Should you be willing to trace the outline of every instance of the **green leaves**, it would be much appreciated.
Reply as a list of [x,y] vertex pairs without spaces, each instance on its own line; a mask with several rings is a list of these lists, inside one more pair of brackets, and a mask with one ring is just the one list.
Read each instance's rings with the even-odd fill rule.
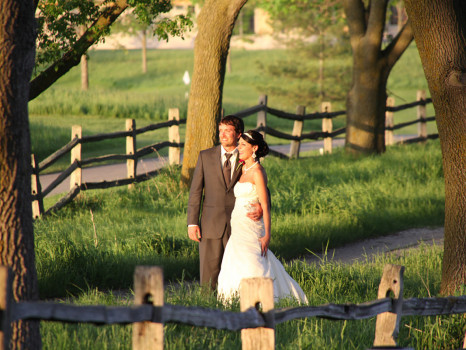
[[[72,50],[83,33],[87,30],[93,31],[93,24],[101,17],[107,15],[116,4],[109,0],[98,2],[86,0],[59,0],[52,2],[45,0],[39,0],[36,16],[38,27],[36,66],[38,67],[50,64],[58,60],[66,52]],[[169,12],[172,8],[170,0],[127,0],[126,4],[122,1],[117,5],[123,7],[127,4],[139,22],[155,28],[153,33],[163,39],[168,40],[168,36],[182,36],[184,32],[192,27],[192,22],[188,15],[181,15],[170,18],[160,17],[161,14]],[[101,40],[110,33],[110,27],[114,22],[109,22],[101,37],[95,41]]]

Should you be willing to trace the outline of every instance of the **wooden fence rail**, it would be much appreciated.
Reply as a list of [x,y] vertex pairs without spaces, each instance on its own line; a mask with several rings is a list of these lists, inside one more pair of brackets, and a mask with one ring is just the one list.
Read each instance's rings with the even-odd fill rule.
[[[183,145],[180,140],[179,125],[185,124],[186,120],[180,120],[178,109],[169,109],[169,121],[150,125],[137,129],[134,119],[127,119],[126,124],[126,131],[122,131],[88,136],[82,136],[82,128],[74,125],[72,129],[71,141],[38,164],[34,156],[32,158],[32,164],[33,174],[31,179],[32,183],[32,192],[31,196],[34,218],[46,215],[61,208],[71,201],[82,191],[93,189],[100,189],[126,185],[131,186],[136,182],[145,181],[159,174],[159,170],[137,175],[137,160],[167,147],[169,148],[169,164],[180,164],[180,149]],[[127,178],[94,183],[90,182],[82,183],[82,167],[109,161],[126,161],[127,167]],[[88,143],[123,137],[126,138],[126,154],[110,154],[86,159],[82,159],[81,152],[82,145]],[[43,190],[39,179],[40,172],[46,169],[68,153],[71,152],[71,163],[69,167],[60,173],[58,177]],[[136,136],[156,129],[169,128],[169,141],[164,141],[136,149]],[[50,208],[44,211],[43,198],[70,176],[70,191]]]
[[[11,298],[11,273],[7,267],[0,267],[0,349],[7,349],[10,323],[19,320],[31,320],[54,321],[72,323],[89,323],[97,325],[122,324],[133,324],[133,349],[163,349],[163,325],[167,323],[178,323],[201,327],[242,332],[242,349],[275,349],[275,325],[297,319],[317,317],[333,320],[359,320],[377,317],[374,343],[375,347],[393,347],[397,345],[397,335],[402,316],[430,316],[460,314],[466,313],[466,296],[442,298],[419,298],[403,299],[403,275],[404,267],[395,265],[385,265],[378,291],[378,299],[360,304],[329,304],[318,306],[304,306],[274,310],[273,281],[267,278],[252,278],[243,280],[240,289],[240,304],[241,312],[224,311],[201,307],[164,304],[163,270],[159,267],[137,266],[134,276],[134,306],[128,307],[90,306],[80,306],[69,304],[46,302],[14,302]],[[385,297],[391,292],[394,294],[394,298]],[[259,302],[263,308],[261,312],[257,307]]]
[[[184,145],[180,138],[179,126],[186,123],[186,119],[180,119],[179,110],[174,108],[169,110],[168,121],[150,125],[137,129],[134,120],[130,119],[126,120],[126,130],[110,133],[87,136],[82,136],[82,130],[80,126],[73,126],[71,141],[38,164],[35,158],[32,159],[32,192],[31,197],[33,209],[33,217],[36,218],[61,208],[72,200],[82,191],[93,189],[101,189],[125,185],[132,186],[133,183],[147,180],[158,175],[159,170],[137,175],[137,160],[167,147],[169,147],[169,164],[180,164],[181,150]],[[259,104],[234,114],[242,118],[257,114],[256,130],[263,134],[290,141],[289,155],[271,149],[269,154],[282,158],[299,158],[301,141],[324,139],[324,147],[320,150],[322,154],[332,153],[332,142],[338,136],[347,132],[345,127],[333,130],[333,119],[346,113],[345,111],[332,112],[331,103],[327,102],[322,103],[320,112],[306,113],[304,106],[298,106],[296,113],[289,113],[272,108],[267,105],[267,96],[260,96]],[[393,131],[413,124],[418,124],[418,136],[401,142],[407,143],[418,142],[438,138],[438,134],[427,135],[426,123],[435,120],[435,117],[426,117],[426,104],[431,103],[431,99],[427,99],[424,91],[419,91],[417,95],[417,101],[396,107],[394,98],[387,99],[386,116],[386,144],[390,145],[394,143]],[[127,168],[127,178],[93,183],[88,182],[82,183],[82,167],[110,161],[125,161]],[[81,158],[81,149],[83,144],[115,138],[126,138],[126,154],[111,154],[85,159]],[[42,189],[39,178],[39,174],[69,152],[71,152],[71,164],[46,188]],[[168,140],[136,149],[136,141],[137,135],[168,127]],[[50,208],[44,211],[43,198],[70,176],[70,191]],[[291,134],[280,131],[267,126],[267,114],[280,118],[294,121],[293,130]],[[417,106],[417,118],[411,121],[394,125],[392,113]],[[303,132],[305,120],[321,120],[323,129],[314,131]]]

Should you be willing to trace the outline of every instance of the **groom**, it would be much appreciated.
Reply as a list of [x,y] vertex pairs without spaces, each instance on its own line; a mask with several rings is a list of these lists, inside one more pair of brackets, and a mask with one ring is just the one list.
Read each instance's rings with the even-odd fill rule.
[[[230,114],[221,120],[219,126],[219,133],[220,145],[200,152],[194,173],[190,191],[187,212],[188,234],[190,239],[199,242],[200,270],[200,284],[210,283],[212,289],[216,288],[224,251],[231,232],[230,220],[235,201],[233,189],[241,174],[241,165],[236,147],[239,138],[244,131],[244,124],[241,119]],[[255,211],[247,215],[254,220],[259,220],[262,216],[262,208],[258,204]]]

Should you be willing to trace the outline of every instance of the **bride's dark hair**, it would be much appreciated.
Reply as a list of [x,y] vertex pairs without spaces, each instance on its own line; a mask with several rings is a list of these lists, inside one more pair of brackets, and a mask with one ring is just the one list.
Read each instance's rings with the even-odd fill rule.
[[258,159],[266,156],[269,152],[269,148],[262,135],[262,134],[254,130],[248,130],[248,131],[242,134],[241,137],[244,140],[248,143],[252,145],[257,145],[259,149],[255,152]]

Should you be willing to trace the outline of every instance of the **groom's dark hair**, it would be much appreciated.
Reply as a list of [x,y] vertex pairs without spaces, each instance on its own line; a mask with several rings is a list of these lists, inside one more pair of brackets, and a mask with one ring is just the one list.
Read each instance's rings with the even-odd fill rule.
[[241,134],[244,132],[244,124],[243,120],[238,117],[234,115],[227,115],[221,120],[219,124],[230,125],[234,126],[236,133]]

